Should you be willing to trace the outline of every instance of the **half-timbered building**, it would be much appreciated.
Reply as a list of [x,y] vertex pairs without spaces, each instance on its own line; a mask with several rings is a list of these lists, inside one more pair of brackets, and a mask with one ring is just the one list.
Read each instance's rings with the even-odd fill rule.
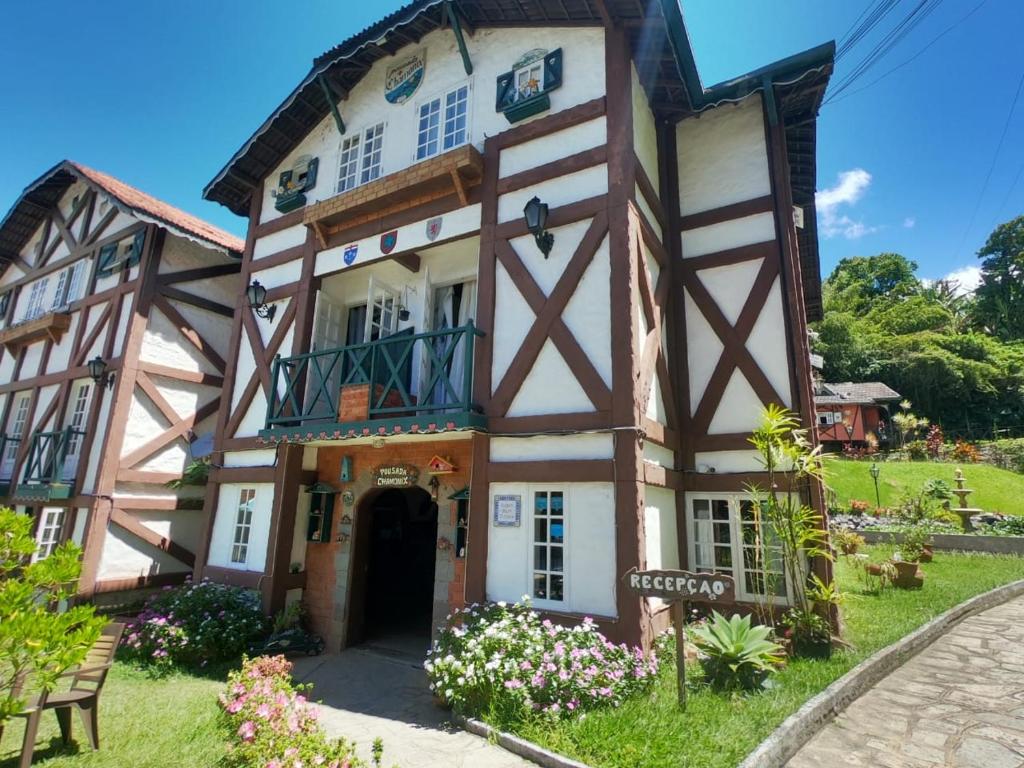
[[710,89],[700,83],[677,1],[593,0],[417,0],[317,58],[308,74],[206,187],[205,196],[250,219],[242,269],[249,296],[236,313],[215,446],[218,464],[206,493],[207,527],[196,574],[261,589],[271,611],[301,596],[315,629],[336,649],[406,628],[428,629],[463,603],[529,597],[537,608],[568,621],[592,615],[613,638],[646,641],[666,620],[663,605],[618,588],[629,568],[686,567],[731,572],[741,600],[753,601],[763,580],[743,542],[752,517],[744,483],[764,478],[747,440],[765,403],[781,403],[814,424],[805,322],[821,310],[814,203],[816,113],[833,64],[831,43]]
[[113,593],[183,581],[192,572],[201,529],[202,488],[168,488],[193,460],[192,441],[213,433],[218,409],[236,295],[240,289],[241,240],[103,173],[65,160],[28,185],[0,225],[0,503],[34,515],[39,557],[46,556],[60,542],[70,539],[85,547],[79,591],[83,597],[105,600]]

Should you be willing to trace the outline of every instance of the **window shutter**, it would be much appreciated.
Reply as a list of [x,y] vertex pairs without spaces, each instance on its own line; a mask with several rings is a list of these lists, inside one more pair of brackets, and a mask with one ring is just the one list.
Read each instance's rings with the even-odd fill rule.
[[307,168],[305,181],[303,190],[309,190],[315,187],[317,176],[319,162],[319,158],[313,158],[309,163]]
[[101,248],[99,252],[99,262],[97,270],[99,276],[107,276],[111,274],[113,270],[113,262],[115,261],[118,248],[117,243],[111,243]]
[[544,77],[543,90],[548,91],[561,86],[562,82],[562,49],[560,48],[548,53],[545,57]]
[[135,235],[132,245],[131,255],[127,264],[126,267],[135,266],[133,265],[138,264],[141,259],[142,252],[146,231],[145,229],[140,229]]
[[5,318],[10,302],[11,292],[9,291],[0,296],[0,320],[3,320]]
[[514,72],[510,71],[497,77],[496,104],[496,111],[500,112],[513,103],[514,99]]
[[281,173],[279,177],[278,189],[287,190],[286,184],[292,179],[293,174],[292,170],[286,170]]

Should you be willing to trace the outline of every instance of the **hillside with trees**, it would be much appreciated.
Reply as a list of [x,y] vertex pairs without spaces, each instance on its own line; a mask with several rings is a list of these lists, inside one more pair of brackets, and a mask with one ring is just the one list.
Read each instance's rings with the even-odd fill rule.
[[925,281],[917,276],[918,264],[896,253],[842,259],[824,283],[824,319],[813,326],[819,335],[813,348],[824,357],[825,381],[883,381],[913,402],[915,410],[942,425],[949,436],[960,434],[970,438],[995,437],[992,430],[1008,430],[1012,435],[1024,434],[1024,215],[997,227],[980,251],[982,283],[971,295],[948,281]]

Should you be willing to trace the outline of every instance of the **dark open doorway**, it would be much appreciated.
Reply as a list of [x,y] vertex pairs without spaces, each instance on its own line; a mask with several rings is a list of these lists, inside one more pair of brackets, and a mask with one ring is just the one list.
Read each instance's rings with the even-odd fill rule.
[[366,497],[359,505],[355,529],[353,575],[347,644],[395,642],[411,636],[428,644],[431,629],[434,585],[438,515],[438,506],[425,490],[415,487],[402,489],[387,489]]

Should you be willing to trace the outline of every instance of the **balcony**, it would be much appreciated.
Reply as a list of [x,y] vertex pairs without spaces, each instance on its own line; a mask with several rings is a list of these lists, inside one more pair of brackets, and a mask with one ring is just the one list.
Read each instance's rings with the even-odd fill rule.
[[272,394],[261,438],[269,440],[296,440],[333,439],[411,433],[432,433],[463,429],[485,429],[486,419],[472,400],[475,339],[483,335],[471,322],[462,327],[415,334],[402,332],[372,342],[288,357],[276,357],[271,372]]
[[387,215],[454,194],[458,196],[461,206],[469,203],[468,190],[480,184],[483,176],[483,158],[472,145],[465,145],[420,162],[401,171],[384,176],[307,207],[302,221],[314,229],[322,247],[326,247],[332,234],[370,220],[377,220]]
[[57,499],[66,499],[72,496],[77,463],[85,432],[71,427],[58,431],[33,433],[23,481],[17,485],[14,498],[22,502],[46,502]]
[[21,322],[13,326],[0,331],[0,345],[12,350],[35,341],[48,338],[57,343],[70,325],[70,314],[62,312],[51,312],[36,318]]
[[10,496],[13,473],[18,449],[21,441],[19,437],[0,434],[0,497]]

